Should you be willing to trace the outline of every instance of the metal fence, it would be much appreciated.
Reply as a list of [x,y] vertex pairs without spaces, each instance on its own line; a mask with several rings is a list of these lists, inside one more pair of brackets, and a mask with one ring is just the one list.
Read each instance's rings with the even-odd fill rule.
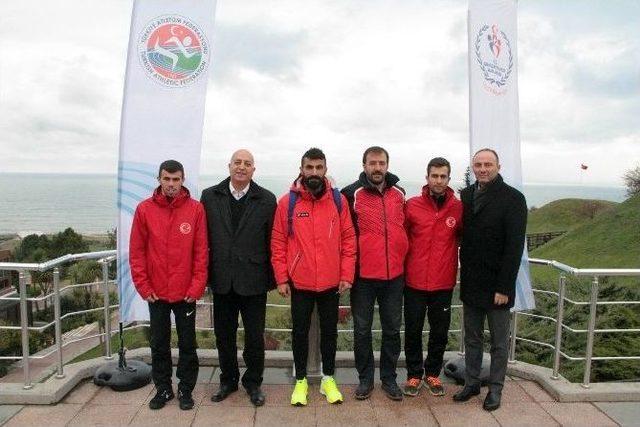
[[[22,361],[25,390],[33,387],[29,369],[30,361],[44,358],[56,353],[56,378],[64,378],[63,348],[75,342],[100,337],[104,339],[105,345],[104,358],[112,359],[111,336],[119,330],[111,328],[111,313],[120,306],[110,302],[109,287],[115,285],[115,281],[109,279],[109,270],[116,257],[116,250],[67,255],[44,263],[0,263],[0,271],[17,271],[19,276],[19,296],[0,296],[0,300],[20,302],[20,326],[0,325],[0,330],[21,330],[22,355],[18,356],[1,356],[0,360]],[[598,301],[599,282],[602,278],[613,276],[640,277],[640,269],[577,269],[555,261],[530,258],[530,265],[545,266],[559,272],[557,291],[534,289],[535,296],[543,294],[557,299],[556,316],[526,312],[513,313],[509,357],[510,362],[516,361],[516,342],[524,342],[552,350],[554,355],[553,362],[552,378],[558,380],[561,360],[584,361],[584,373],[582,385],[589,388],[592,362],[598,360],[640,360],[640,355],[628,356],[593,356],[594,336],[601,333],[640,333],[640,327],[623,329],[596,329],[597,307],[604,305],[639,305],[640,301]],[[60,285],[60,267],[64,264],[84,260],[95,260],[102,265],[102,278],[103,306],[61,314],[61,294],[71,289],[97,285],[93,283]],[[62,319],[92,312],[103,312],[104,332],[64,341],[62,337]],[[556,324],[553,344],[536,339],[517,337],[519,316],[539,319]],[[40,326],[28,326],[27,301],[42,301],[53,298],[54,312],[53,321]],[[53,289],[50,294],[34,297],[27,297],[27,275],[33,272],[44,272],[51,270],[53,274]],[[575,301],[566,296],[566,276],[591,277],[590,301]],[[55,342],[53,347],[42,354],[30,355],[29,342],[29,331],[41,331],[55,327]],[[589,307],[588,325],[583,329],[573,328],[564,323],[565,304]],[[319,337],[317,316],[314,315],[310,332],[309,373],[320,372]],[[561,346],[564,332],[587,335],[584,356],[568,355]],[[464,331],[461,327],[448,332],[459,335],[460,355],[464,354]],[[267,303],[267,310],[288,310],[291,305]],[[455,303],[451,308],[458,310],[459,324],[462,325],[463,306]],[[149,326],[145,321],[128,325],[124,330]],[[278,328],[266,327],[265,332],[291,332],[289,328]],[[198,305],[213,309],[211,302],[199,301]],[[352,334],[354,329],[338,329],[340,334]],[[198,326],[198,330],[213,331],[213,324],[206,327]],[[374,329],[373,333],[380,333],[380,329]]]

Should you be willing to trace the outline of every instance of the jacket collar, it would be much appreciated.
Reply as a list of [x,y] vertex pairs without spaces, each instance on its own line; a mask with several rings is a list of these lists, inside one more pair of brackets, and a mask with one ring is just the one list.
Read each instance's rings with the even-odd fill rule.
[[[378,190],[368,179],[365,173],[361,172],[359,176],[358,180],[362,187],[369,190]],[[399,181],[399,177],[389,172],[385,173],[385,189],[395,186]]]
[[[222,181],[218,184],[213,187],[213,189],[215,192],[223,194],[227,196],[230,195],[229,187],[231,179],[228,177]],[[261,197],[261,192],[259,191],[259,187],[252,179],[250,182],[249,189],[246,195],[251,198]]]

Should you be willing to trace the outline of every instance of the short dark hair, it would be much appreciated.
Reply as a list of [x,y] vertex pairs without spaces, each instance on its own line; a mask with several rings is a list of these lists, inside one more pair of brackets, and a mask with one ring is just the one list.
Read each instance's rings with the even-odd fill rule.
[[172,173],[181,172],[183,179],[185,175],[183,165],[179,162],[175,160],[166,160],[161,163],[159,167],[158,173],[158,177],[160,177],[162,170],[164,170],[169,173]]
[[303,155],[301,159],[301,167],[304,163],[305,158],[309,160],[322,160],[326,163],[326,159],[325,155],[321,149],[313,147],[306,151]]
[[383,148],[379,146],[371,146],[364,151],[362,159],[362,163],[366,165],[366,160],[367,156],[371,153],[380,154],[385,154],[387,162],[388,164],[389,162],[389,155],[386,149]]
[[452,174],[451,173],[451,168],[450,164],[448,160],[442,157],[437,157],[430,160],[427,167],[427,174],[429,174],[432,167],[444,167],[446,166],[448,170],[448,175]]
[[479,150],[473,155],[472,159],[475,158],[476,155],[482,152],[491,152],[496,158],[497,164],[499,164],[499,157],[496,151],[490,148],[483,148]]

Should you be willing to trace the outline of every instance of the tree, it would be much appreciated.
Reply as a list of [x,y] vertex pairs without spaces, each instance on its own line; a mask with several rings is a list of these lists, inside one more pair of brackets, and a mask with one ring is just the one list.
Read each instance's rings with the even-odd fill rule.
[[634,168],[629,170],[623,175],[623,179],[627,188],[627,196],[632,197],[640,193],[640,165]]
[[460,192],[465,188],[471,185],[472,184],[471,171],[470,167],[468,166],[467,165],[463,178],[463,186],[459,188],[458,187],[458,192]]

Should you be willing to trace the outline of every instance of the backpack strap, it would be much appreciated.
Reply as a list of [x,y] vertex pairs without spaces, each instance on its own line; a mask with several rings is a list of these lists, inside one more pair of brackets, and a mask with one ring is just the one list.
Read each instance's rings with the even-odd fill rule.
[[289,194],[288,215],[288,235],[291,236],[293,235],[293,215],[295,206],[297,199],[297,192],[290,190]]
[[341,214],[342,208],[342,199],[340,191],[336,188],[332,188],[333,192],[333,199],[336,206],[339,214]]

